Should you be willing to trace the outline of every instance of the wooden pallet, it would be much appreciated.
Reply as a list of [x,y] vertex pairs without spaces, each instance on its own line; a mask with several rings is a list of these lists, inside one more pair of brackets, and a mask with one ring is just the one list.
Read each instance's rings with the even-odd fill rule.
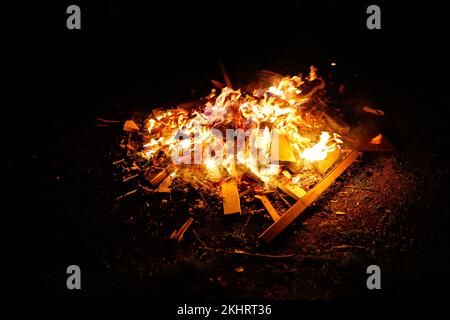
[[259,240],[264,243],[269,243],[294,221],[306,208],[319,198],[320,195],[344,172],[357,158],[361,153],[357,151],[351,151],[347,156],[318,183],[311,189],[282,215],[267,229],[259,236]]

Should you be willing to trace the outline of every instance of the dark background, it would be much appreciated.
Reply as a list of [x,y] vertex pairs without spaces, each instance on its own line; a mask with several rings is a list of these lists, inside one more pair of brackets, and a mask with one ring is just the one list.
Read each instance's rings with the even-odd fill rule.
[[[448,106],[448,20],[442,2],[374,2],[382,8],[382,30],[366,29],[366,9],[372,2],[326,1],[223,1],[219,2],[167,1],[150,1],[145,4],[126,1],[75,1],[81,8],[82,30],[66,30],[66,8],[73,2],[43,3],[18,1],[11,14],[5,13],[12,21],[7,27],[4,61],[7,69],[7,93],[12,95],[12,102],[2,107],[5,134],[2,159],[4,178],[3,206],[5,258],[2,262],[8,297],[58,297],[55,283],[64,279],[53,266],[70,264],[70,252],[77,249],[77,234],[63,214],[71,204],[66,203],[55,179],[61,174],[53,159],[64,159],[67,168],[78,155],[61,142],[68,136],[73,136],[94,117],[112,110],[126,112],[160,102],[188,101],[200,97],[210,90],[209,79],[221,79],[218,61],[223,60],[233,81],[244,81],[239,75],[262,69],[291,74],[306,71],[311,63],[326,71],[331,61],[338,63],[338,76],[356,96],[363,95],[396,113],[397,129],[389,133],[399,148],[433,144],[442,155],[442,167],[446,166],[445,155],[449,137],[446,113]],[[73,187],[83,189],[83,184]],[[54,282],[44,282],[53,277]]]

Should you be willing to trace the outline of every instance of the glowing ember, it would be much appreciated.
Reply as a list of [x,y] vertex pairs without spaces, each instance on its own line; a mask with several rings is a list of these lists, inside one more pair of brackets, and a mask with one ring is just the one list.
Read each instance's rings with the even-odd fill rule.
[[374,145],[378,145],[382,143],[383,137],[383,136],[384,135],[380,134],[370,140],[370,144]]
[[266,88],[261,88],[249,93],[225,87],[219,93],[213,90],[202,105],[192,110],[179,108],[168,110],[155,109],[147,121],[146,128],[148,133],[144,137],[143,148],[139,154],[150,161],[162,163],[170,158],[177,168],[176,174],[187,180],[218,182],[230,177],[239,179],[244,175],[249,175],[258,179],[266,186],[275,186],[280,178],[287,179],[293,183],[301,182],[300,174],[282,174],[283,163],[275,161],[279,148],[274,135],[282,135],[287,138],[288,144],[294,155],[295,163],[303,165],[303,171],[312,170],[308,163],[323,160],[342,143],[337,135],[318,125],[310,115],[305,104],[310,101],[310,95],[302,93],[308,88],[320,86],[321,79],[317,75],[317,69],[311,65],[309,76],[304,79],[300,76],[282,78]]

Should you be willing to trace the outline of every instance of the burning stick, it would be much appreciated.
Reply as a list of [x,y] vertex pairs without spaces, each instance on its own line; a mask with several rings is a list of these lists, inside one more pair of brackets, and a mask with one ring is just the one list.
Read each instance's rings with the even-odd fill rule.
[[225,181],[222,185],[222,191],[223,203],[224,213],[225,215],[237,213],[241,214],[241,210],[240,201],[237,184],[238,183],[234,180],[227,180],[229,181]]
[[353,163],[360,154],[358,151],[352,151],[349,155],[320,182],[309,191],[280,217],[280,219],[275,222],[259,236],[259,239],[265,243],[269,243],[290,224],[311,204],[321,195],[323,191],[327,189],[335,180],[338,177]]
[[274,221],[276,221],[280,219],[280,217],[276,210],[272,205],[267,197],[263,195],[256,195],[255,197],[261,200],[262,203]]
[[185,233],[193,222],[194,220],[193,218],[189,218],[182,226],[179,230],[177,230],[173,231],[169,238],[175,240],[176,240],[179,242],[182,240]]

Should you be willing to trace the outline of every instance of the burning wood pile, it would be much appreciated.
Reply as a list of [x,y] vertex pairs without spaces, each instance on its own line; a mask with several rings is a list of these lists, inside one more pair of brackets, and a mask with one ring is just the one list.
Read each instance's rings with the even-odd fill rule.
[[[123,180],[140,179],[139,189],[148,194],[171,194],[171,189],[177,187],[176,181],[180,180],[194,188],[222,200],[224,214],[244,214],[241,205],[241,197],[250,195],[259,200],[273,220],[273,224],[261,234],[260,239],[268,243],[276,236],[310,205],[360,154],[350,148],[345,139],[351,129],[330,106],[327,98],[325,82],[317,76],[317,69],[311,66],[308,76],[283,77],[273,73],[266,73],[265,80],[248,90],[233,90],[228,79],[226,87],[215,81],[217,89],[213,89],[210,95],[198,102],[187,107],[179,106],[172,109],[154,109],[149,117],[143,122],[127,120],[122,129],[128,134],[121,145],[127,157],[114,163],[127,168],[127,175]],[[280,212],[275,209],[268,197],[275,190],[281,193],[281,198],[289,197],[296,203],[284,212]],[[180,229],[173,232],[171,238],[180,241],[192,222],[191,218]],[[120,196],[120,199],[135,193],[137,189]]]

